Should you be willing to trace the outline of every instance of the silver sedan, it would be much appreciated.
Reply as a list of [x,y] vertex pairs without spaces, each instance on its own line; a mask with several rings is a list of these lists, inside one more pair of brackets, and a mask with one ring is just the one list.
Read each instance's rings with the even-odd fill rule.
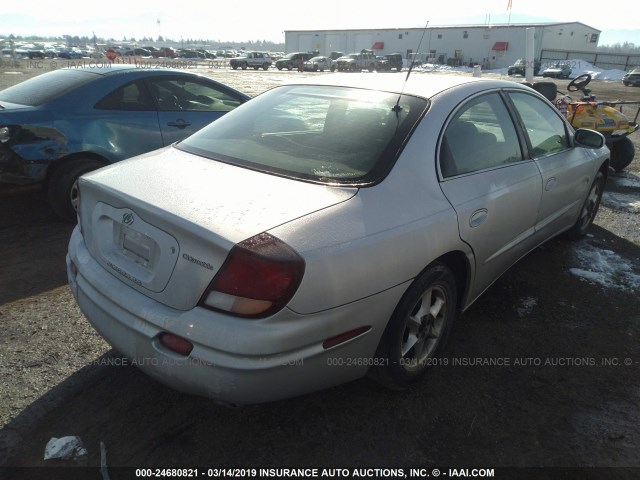
[[304,71],[318,71],[322,72],[325,70],[335,71],[335,66],[332,59],[328,57],[324,56],[317,56],[307,60],[304,64]]
[[149,375],[174,388],[236,404],[264,402],[306,393],[369,375],[391,388],[405,388],[423,377],[434,357],[441,352],[456,316],[470,306],[503,272],[534,248],[560,233],[575,237],[583,236],[595,218],[606,179],[609,153],[599,132],[573,129],[553,106],[531,88],[513,82],[455,76],[414,75],[408,78],[356,74],[321,77],[277,87],[261,95],[178,144],[84,175],[80,180],[79,223],[71,237],[67,261],[69,283],[84,314],[105,339]]

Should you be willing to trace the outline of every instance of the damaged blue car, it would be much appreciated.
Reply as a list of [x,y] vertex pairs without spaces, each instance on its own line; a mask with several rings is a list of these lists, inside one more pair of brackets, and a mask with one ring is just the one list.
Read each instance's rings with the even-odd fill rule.
[[157,68],[142,68],[138,66],[87,63],[46,73],[0,91],[0,184],[26,185],[42,184],[55,214],[75,222],[78,197],[77,179],[83,174],[115,162],[167,146],[185,138],[248,100],[249,96],[211,79],[188,71]]

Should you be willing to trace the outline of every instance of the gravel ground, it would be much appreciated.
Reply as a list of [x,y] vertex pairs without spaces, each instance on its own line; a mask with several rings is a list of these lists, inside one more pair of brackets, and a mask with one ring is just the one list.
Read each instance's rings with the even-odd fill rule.
[[[637,156],[625,173],[612,175],[592,234],[575,244],[556,239],[530,253],[484,294],[456,323],[442,364],[433,368],[426,381],[408,392],[389,392],[366,379],[295,399],[239,409],[224,408],[208,400],[181,394],[163,387],[125,363],[94,331],[77,307],[66,284],[64,257],[72,226],[56,220],[39,189],[0,189],[0,244],[4,246],[0,262],[0,465],[15,467],[43,466],[44,447],[51,436],[80,435],[89,451],[88,465],[99,465],[99,441],[107,443],[110,466],[167,467],[400,466],[479,467],[640,467],[640,322],[637,283],[640,273],[640,163]],[[314,75],[275,71],[261,72],[200,68],[203,73],[253,95],[293,77]],[[640,98],[640,89],[624,88],[620,82],[593,82],[593,92],[602,98]],[[33,68],[0,68],[0,89],[43,71]],[[31,478],[33,470],[13,468],[4,472],[5,478]],[[487,366],[475,359],[507,358],[509,365]],[[604,256],[614,271],[601,272],[593,254]],[[637,478],[640,471],[606,471],[619,478]],[[640,135],[632,137],[640,153]],[[609,283],[598,283],[609,274]]]

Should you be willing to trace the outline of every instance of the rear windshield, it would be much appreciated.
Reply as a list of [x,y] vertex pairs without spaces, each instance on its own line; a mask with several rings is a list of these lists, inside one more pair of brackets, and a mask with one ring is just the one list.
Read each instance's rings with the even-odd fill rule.
[[376,182],[388,173],[410,133],[427,106],[427,100],[405,95],[364,89],[329,86],[296,86],[278,87],[261,95],[184,140],[177,147],[186,151],[224,162],[294,178],[323,183],[362,185]]
[[82,85],[87,83],[96,78],[96,74],[81,70],[71,69],[62,69],[42,74],[1,91],[0,92],[0,101],[31,106],[36,106],[41,105],[57,98],[67,92]]

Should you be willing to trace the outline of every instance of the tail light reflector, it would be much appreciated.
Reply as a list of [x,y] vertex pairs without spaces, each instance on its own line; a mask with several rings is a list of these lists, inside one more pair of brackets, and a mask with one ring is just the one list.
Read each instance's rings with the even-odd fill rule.
[[159,340],[162,345],[168,349],[174,352],[184,356],[188,356],[191,352],[193,348],[193,344],[187,340],[168,332],[164,332],[159,335]]
[[328,349],[352,339],[370,330],[371,327],[367,326],[364,326],[348,331],[327,339],[323,343],[323,348]]

